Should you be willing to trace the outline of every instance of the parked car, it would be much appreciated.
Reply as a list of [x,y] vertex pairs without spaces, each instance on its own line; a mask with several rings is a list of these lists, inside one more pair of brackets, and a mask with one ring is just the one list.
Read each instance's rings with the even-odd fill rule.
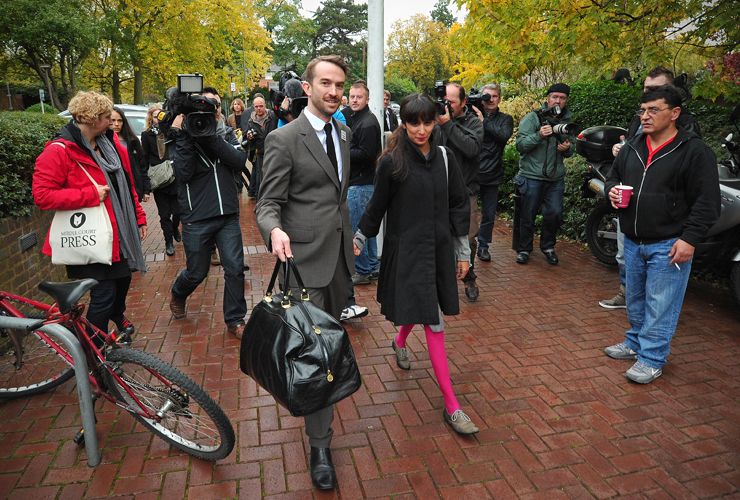
[[[125,114],[134,132],[140,139],[145,126],[146,117],[148,109],[147,106],[127,104],[116,104]],[[66,110],[58,114],[68,119],[71,119],[71,115],[68,110]]]

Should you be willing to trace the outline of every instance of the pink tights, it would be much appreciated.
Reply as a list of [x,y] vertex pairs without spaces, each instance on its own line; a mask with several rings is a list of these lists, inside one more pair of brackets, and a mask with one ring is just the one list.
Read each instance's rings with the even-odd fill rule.
[[[450,378],[449,370],[444,342],[444,331],[437,332],[433,332],[428,325],[424,325],[424,329],[431,363],[439,386],[443,396],[445,407],[449,415],[461,408],[455,396]],[[406,340],[414,325],[402,325],[395,340],[397,346],[403,349],[406,345]]]

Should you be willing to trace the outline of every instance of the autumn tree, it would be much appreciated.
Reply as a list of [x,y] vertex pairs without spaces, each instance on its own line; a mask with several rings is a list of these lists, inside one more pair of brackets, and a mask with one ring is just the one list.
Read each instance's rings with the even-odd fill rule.
[[56,109],[65,109],[68,100],[78,87],[78,75],[81,63],[95,47],[99,30],[98,20],[93,16],[88,5],[81,0],[16,0],[4,3],[3,14],[0,18],[0,48],[6,56],[30,69],[50,92],[49,100]]
[[419,90],[431,90],[436,80],[449,79],[453,74],[452,66],[456,63],[454,51],[451,47],[447,29],[442,23],[435,21],[423,14],[418,14],[408,19],[395,22],[387,39],[387,59],[386,74],[402,76],[409,78]]
[[458,5],[467,8],[468,13],[457,42],[466,48],[460,67],[462,79],[473,82],[484,71],[505,75],[512,79],[539,74],[544,81],[561,76],[574,67],[602,74],[619,67],[628,67],[639,70],[657,63],[674,65],[680,51],[699,50],[708,55],[734,49],[738,44],[737,0],[677,0],[671,3],[660,0],[624,0],[617,2],[594,0],[458,0]]
[[435,21],[440,22],[448,29],[456,22],[456,17],[452,13],[449,8],[450,0],[438,0],[430,14],[432,19]]

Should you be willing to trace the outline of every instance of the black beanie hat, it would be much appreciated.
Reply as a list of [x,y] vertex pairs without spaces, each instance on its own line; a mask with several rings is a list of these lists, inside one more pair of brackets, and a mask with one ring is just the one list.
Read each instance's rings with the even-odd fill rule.
[[568,97],[570,92],[570,87],[566,84],[562,83],[557,83],[553,85],[548,89],[546,94],[548,95],[554,92],[564,93]]

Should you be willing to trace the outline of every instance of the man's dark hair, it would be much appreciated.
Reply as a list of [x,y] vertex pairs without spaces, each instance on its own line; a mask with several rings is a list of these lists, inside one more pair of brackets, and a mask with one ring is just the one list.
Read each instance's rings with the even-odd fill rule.
[[674,73],[670,70],[662,66],[657,66],[649,72],[646,76],[650,78],[654,78],[658,77],[662,75],[666,77],[669,83],[673,83],[675,78]]
[[213,87],[204,87],[202,90],[202,94],[208,93],[212,94],[217,95],[220,97],[221,97],[219,92]]
[[369,96],[369,89],[365,81],[360,79],[361,80],[357,80],[352,84],[351,88],[363,88],[368,96]]
[[301,79],[311,84],[314,76],[315,66],[321,62],[327,62],[335,65],[341,68],[344,74],[346,75],[349,69],[347,64],[341,56],[337,55],[325,55],[314,58],[310,61],[307,66]]
[[447,85],[452,86],[458,89],[459,93],[460,100],[461,104],[465,100],[466,96],[464,87],[460,84],[455,82],[448,82]]
[[682,102],[682,97],[680,92],[674,85],[663,85],[647,91],[642,94],[640,101],[640,103],[645,103],[657,100],[662,99],[671,107],[680,107]]

